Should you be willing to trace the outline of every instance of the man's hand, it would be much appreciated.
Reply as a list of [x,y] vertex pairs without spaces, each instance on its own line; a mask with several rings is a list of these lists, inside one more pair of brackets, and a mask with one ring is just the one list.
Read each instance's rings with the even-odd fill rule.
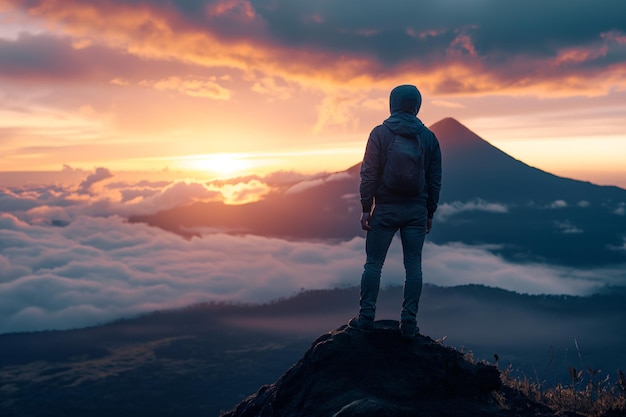
[[362,229],[368,231],[371,229],[369,225],[369,222],[371,218],[371,214],[368,212],[363,212],[361,218],[361,225]]
[[429,234],[432,228],[432,224],[433,220],[432,218],[428,218],[426,224],[426,234]]

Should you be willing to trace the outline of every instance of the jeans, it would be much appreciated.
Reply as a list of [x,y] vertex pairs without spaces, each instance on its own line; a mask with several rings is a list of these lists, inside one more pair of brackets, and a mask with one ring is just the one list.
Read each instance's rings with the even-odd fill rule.
[[370,228],[366,237],[366,261],[361,279],[360,308],[360,316],[366,319],[374,319],[382,269],[388,250],[395,234],[399,229],[402,244],[405,272],[404,295],[401,316],[401,321],[407,325],[415,325],[419,300],[422,289],[422,250],[426,233],[427,209],[421,204],[385,204],[376,205],[369,222]]

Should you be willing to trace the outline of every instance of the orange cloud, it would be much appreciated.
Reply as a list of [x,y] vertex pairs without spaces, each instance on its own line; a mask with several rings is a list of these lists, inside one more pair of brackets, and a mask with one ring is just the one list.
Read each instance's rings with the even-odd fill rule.
[[581,63],[587,61],[593,60],[607,55],[609,47],[605,45],[599,48],[570,48],[560,51],[554,61],[555,64],[558,65],[569,63]]
[[465,55],[469,55],[473,57],[477,57],[478,55],[475,48],[472,40],[470,36],[466,34],[459,34],[452,42],[446,52],[452,56]]
[[355,127],[358,123],[358,118],[354,115],[359,114],[355,110],[363,98],[348,94],[341,95],[339,94],[325,96],[318,107],[318,121],[313,130],[318,133],[330,127],[337,126],[346,128],[351,127]]
[[[607,54],[607,46],[595,49],[579,48],[565,48],[552,58],[531,58],[519,68],[515,68],[517,58],[507,58],[506,66],[490,66],[490,57],[480,57],[472,35],[477,25],[454,30],[432,29],[421,31],[406,29],[405,34],[422,42],[437,38],[440,43],[446,34],[455,35],[441,54],[428,57],[407,57],[401,62],[391,65],[365,52],[344,53],[312,44],[304,48],[279,41],[270,35],[268,24],[247,0],[223,0],[206,7],[206,16],[202,25],[190,21],[173,9],[147,3],[136,5],[113,3],[82,2],[75,0],[43,0],[31,2],[8,0],[9,4],[26,8],[31,15],[46,19],[51,28],[74,37],[76,47],[99,43],[146,59],[174,61],[214,68],[227,68],[242,72],[254,82],[253,91],[283,99],[290,93],[276,84],[275,80],[282,79],[294,86],[331,95],[337,88],[351,92],[387,89],[398,80],[416,80],[432,92],[444,92],[460,95],[480,93],[558,95],[597,94],[597,90],[609,91],[604,83],[593,85],[569,81],[564,83],[562,79],[589,79],[584,70],[573,68],[563,75],[562,68],[542,73],[536,68],[548,68],[552,65],[583,63]],[[191,85],[186,80],[174,88],[189,94],[225,99],[229,94],[214,81]],[[602,34],[604,42],[623,43],[624,36],[620,31]],[[370,39],[380,29],[354,30],[351,35]],[[602,73],[625,87],[623,78],[612,76],[619,68],[610,66]],[[340,98],[333,96],[320,108],[325,109]],[[324,126],[326,117],[322,114],[319,122]],[[323,25],[324,19],[314,20]]]
[[241,0],[221,0],[214,4],[207,6],[207,12],[209,16],[221,16],[227,14],[232,14],[245,19],[243,20],[250,20],[255,18],[256,14],[252,6],[249,1]]
[[253,78],[253,85],[251,89],[255,92],[270,98],[270,100],[286,100],[290,98],[292,94],[292,86],[284,82],[284,80],[279,80],[275,77],[269,76],[259,77],[255,80]]
[[151,87],[157,90],[164,91],[174,91],[194,97],[200,97],[218,100],[228,100],[231,96],[231,91],[218,84],[215,79],[204,80],[192,79],[183,79],[172,75],[171,77],[155,81],[149,81],[147,80],[140,82],[140,85]]

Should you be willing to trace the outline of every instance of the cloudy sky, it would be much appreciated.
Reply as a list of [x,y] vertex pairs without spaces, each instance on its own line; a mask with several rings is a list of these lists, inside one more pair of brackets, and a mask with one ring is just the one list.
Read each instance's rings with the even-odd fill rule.
[[455,117],[482,137],[524,162],[558,174],[626,187],[626,22],[626,1],[529,1],[522,2],[445,0],[426,2],[358,0],[333,1],[265,0],[110,0],[101,2],[74,0],[0,0],[0,171],[60,170],[63,165],[90,170],[99,166],[114,170],[199,170],[213,176],[284,170],[305,172],[343,170],[360,160],[369,130],[387,116],[389,89],[400,83],[415,83],[425,96],[420,116],[427,125],[449,116]]

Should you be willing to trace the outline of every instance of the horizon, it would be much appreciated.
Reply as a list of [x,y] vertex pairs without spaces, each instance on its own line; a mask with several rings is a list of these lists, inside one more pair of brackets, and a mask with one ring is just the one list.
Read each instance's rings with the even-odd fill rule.
[[[255,167],[251,160],[289,155],[293,158],[304,158],[311,159],[312,155],[316,155],[322,159],[326,159],[334,153],[329,149],[325,151],[311,152],[296,152],[279,154],[257,153],[199,155],[195,157],[189,157],[185,159],[197,162],[195,167],[190,164],[190,168],[173,170],[168,169],[154,170],[110,170],[107,166],[91,167],[95,170],[104,169],[110,173],[110,178],[130,180],[141,179],[179,181],[230,181],[251,176],[265,177],[290,172],[295,182],[297,178],[304,180],[330,174],[343,172],[360,163],[361,159],[355,156],[353,163],[338,162],[335,169],[318,170],[312,169],[297,170],[292,166],[287,165],[282,167],[278,165],[273,166],[267,165],[265,170]],[[43,184],[61,180],[66,183],[76,182],[82,180],[82,176],[90,174],[90,170],[74,167],[64,164],[60,170],[22,170],[10,171],[0,170],[0,186],[13,186],[20,185],[23,181],[30,182],[39,182]],[[590,183],[601,186],[614,186],[619,188],[626,189],[626,176],[612,177],[613,172],[595,171],[589,171],[587,167],[583,167],[581,171],[571,172],[567,170],[563,172],[547,170],[529,163],[518,155],[509,153],[481,137],[480,132],[476,132],[466,126],[462,122],[447,116],[436,123],[441,122],[446,119],[451,119],[462,125],[484,140],[515,159],[519,160],[527,165],[557,176]],[[345,148],[339,155],[349,154]],[[213,162],[213,169],[208,167]],[[360,148],[357,152],[362,153]]]
[[557,6],[506,5],[493,0],[469,7],[463,2],[422,5],[404,3],[359,5],[360,15],[353,15],[349,3],[287,5],[248,1],[157,2],[117,0],[104,4],[98,3],[4,0],[0,2],[0,83],[3,91],[0,116],[2,171],[55,171],[65,166],[88,171],[100,166],[115,172],[193,171],[213,178],[296,170],[305,174],[340,171],[360,161],[369,131],[388,116],[388,93],[396,84],[413,83],[422,91],[423,103],[419,115],[426,125],[451,116],[498,148],[532,166],[560,176],[626,188],[626,128],[624,124],[626,27],[619,17],[626,13],[626,5],[614,2]]

